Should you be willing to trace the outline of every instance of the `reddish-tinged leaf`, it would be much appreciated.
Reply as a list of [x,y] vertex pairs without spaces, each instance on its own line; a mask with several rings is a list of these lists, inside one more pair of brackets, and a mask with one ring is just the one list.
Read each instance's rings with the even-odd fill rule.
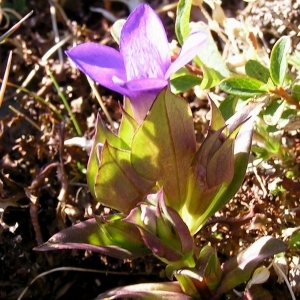
[[226,261],[222,267],[224,276],[219,287],[216,292],[216,294],[222,294],[232,289],[238,285],[248,280],[250,276],[257,264],[261,262],[267,258],[269,258],[278,253],[285,251],[289,247],[282,241],[269,236],[264,236],[255,242],[249,247],[227,262]]
[[[41,252],[42,251],[70,249],[87,250],[100,253],[117,258],[130,258],[143,256],[149,254],[150,251],[145,247],[138,231],[134,226],[124,222],[120,223],[124,226],[123,230],[131,231],[131,240],[124,240],[120,241],[119,236],[114,240],[111,240],[107,235],[107,230],[101,230],[101,226],[99,226],[95,219],[91,219],[63,230],[53,236],[45,243],[33,249]],[[134,239],[136,243],[133,243]]]
[[132,299],[155,300],[169,299],[176,300],[192,300],[192,298],[184,293],[183,292],[178,282],[167,282],[165,283],[145,283],[127,286],[116,288],[101,294],[97,296],[95,300],[108,299]]
[[119,149],[112,146],[106,142],[103,147],[101,155],[101,165],[97,173],[95,180],[95,191],[96,199],[104,205],[117,210],[125,214],[129,213],[132,208],[136,206],[138,202],[142,201],[144,197],[148,194],[155,185],[155,182],[146,179],[139,175],[133,168],[130,162],[131,155],[130,151]]

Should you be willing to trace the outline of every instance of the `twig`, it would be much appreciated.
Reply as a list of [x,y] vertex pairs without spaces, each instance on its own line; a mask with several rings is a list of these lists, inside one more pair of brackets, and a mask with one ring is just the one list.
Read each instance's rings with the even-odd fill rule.
[[285,99],[288,104],[296,106],[299,110],[300,109],[300,105],[299,101],[295,100],[290,94],[288,94],[284,88],[280,86],[278,86],[273,89],[269,90],[269,92],[273,93],[279,96],[284,99]]
[[255,208],[254,206],[250,206],[250,210],[248,214],[240,218],[236,218],[220,217],[215,217],[207,221],[204,226],[205,226],[217,223],[222,223],[227,224],[230,226],[241,226],[242,224],[247,222],[247,221],[252,219],[255,215]]

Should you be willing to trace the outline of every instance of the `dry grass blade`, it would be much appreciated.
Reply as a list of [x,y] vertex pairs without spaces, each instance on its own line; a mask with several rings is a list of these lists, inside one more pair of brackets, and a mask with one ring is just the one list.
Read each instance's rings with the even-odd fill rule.
[[14,112],[15,114],[20,116],[22,117],[29,123],[39,131],[41,131],[41,130],[38,124],[36,123],[20,111],[12,106],[13,105],[10,105],[8,106],[10,110]]
[[6,87],[8,79],[8,77],[10,69],[12,58],[12,51],[10,51],[6,67],[2,83],[0,90],[0,107],[1,107],[3,100]]
[[33,11],[32,11],[25,16],[18,22],[12,27],[4,34],[1,36],[0,37],[0,43],[1,43],[9,36],[20,27],[22,23],[30,17],[33,13]]
[[90,86],[95,96],[98,101],[98,102],[107,118],[112,128],[114,128],[114,125],[112,120],[102,100],[101,96],[98,91],[93,80],[87,76],[87,79]]

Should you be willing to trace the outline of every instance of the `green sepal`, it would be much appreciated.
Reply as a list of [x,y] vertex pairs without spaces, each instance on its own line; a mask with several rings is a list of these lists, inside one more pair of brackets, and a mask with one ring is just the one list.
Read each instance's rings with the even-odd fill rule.
[[166,205],[170,205],[177,210],[184,204],[187,191],[187,184],[189,169],[196,150],[196,143],[192,115],[189,107],[185,100],[173,94],[165,88],[157,97],[144,121],[137,130],[134,136],[132,143],[131,159],[134,169],[143,177],[153,181],[157,181],[158,188],[164,187]]
[[95,192],[95,179],[97,175],[98,169],[100,166],[101,162],[100,158],[101,154],[101,148],[107,139],[114,147],[125,149],[129,149],[128,145],[122,141],[119,137],[112,133],[106,126],[99,115],[98,115],[96,123],[96,129],[95,134],[93,139],[93,143],[87,167],[87,181],[88,185],[93,197],[96,197]]
[[117,210],[126,214],[129,213],[132,208],[135,207],[138,202],[142,201],[145,195],[151,192],[155,185],[155,182],[144,178],[134,170],[131,164],[131,152],[127,150],[119,149],[112,146],[107,142],[105,142],[101,152],[101,164],[95,178],[95,193],[96,199],[104,205]]

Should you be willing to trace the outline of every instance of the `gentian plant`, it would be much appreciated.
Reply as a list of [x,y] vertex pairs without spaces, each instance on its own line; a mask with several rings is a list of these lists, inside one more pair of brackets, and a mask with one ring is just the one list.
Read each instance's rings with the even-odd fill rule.
[[178,59],[171,65],[167,40],[161,22],[149,6],[142,4],[129,16],[122,29],[120,39],[120,53],[108,47],[89,43],[78,46],[68,52],[69,57],[88,75],[100,83],[125,95],[122,118],[118,132],[114,134],[98,116],[96,131],[88,165],[87,179],[92,195],[102,204],[118,212],[99,216],[59,232],[36,250],[71,249],[81,249],[95,251],[119,258],[139,257],[151,253],[165,263],[167,276],[177,281],[165,283],[152,283],[115,289],[99,296],[99,299],[123,297],[153,299],[171,298],[180,299],[206,299],[220,295],[249,279],[256,265],[266,258],[285,250],[285,244],[271,237],[264,237],[239,254],[223,264],[219,261],[216,250],[207,244],[200,252],[195,246],[193,236],[198,233],[208,219],[231,199],[242,183],[247,166],[252,137],[252,125],[254,117],[262,108],[257,104],[249,105],[225,122],[218,107],[210,100],[211,120],[207,135],[200,147],[196,143],[192,114],[188,104],[184,99],[171,93],[168,87],[168,79],[172,74],[196,55],[198,51],[204,51],[206,34],[202,32],[191,33],[186,40]]

